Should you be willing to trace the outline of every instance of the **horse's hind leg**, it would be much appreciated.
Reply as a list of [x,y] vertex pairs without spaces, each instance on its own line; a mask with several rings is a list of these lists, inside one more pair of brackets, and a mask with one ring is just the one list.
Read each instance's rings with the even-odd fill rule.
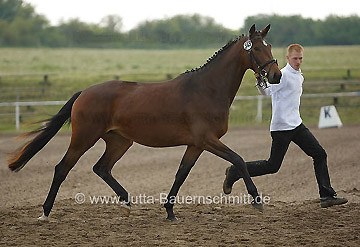
[[60,162],[56,165],[53,179],[50,190],[46,199],[43,205],[43,215],[38,220],[46,220],[49,215],[54,203],[56,196],[61,185],[70,171],[82,155],[100,139],[100,134],[96,135],[96,132],[89,136],[89,133],[83,129],[79,132],[73,129],[73,133],[71,138],[71,142],[68,149],[66,153]]
[[258,202],[258,197],[259,195],[257,189],[250,176],[245,163],[243,159],[236,153],[229,148],[218,139],[216,138],[212,138],[208,140],[207,139],[207,143],[204,149],[230,162],[240,171],[245,183],[247,189],[249,194],[254,198],[253,205],[256,208],[262,211],[263,210],[263,206],[262,204]]
[[128,217],[130,213],[130,203],[128,199],[128,193],[116,180],[112,175],[111,171],[116,162],[123,156],[125,152],[129,149],[133,142],[114,132],[110,131],[102,137],[106,143],[106,150],[102,156],[93,168],[93,171],[107,183],[114,191],[120,198],[120,200],[127,202],[121,208],[123,213]]
[[168,215],[167,218],[168,220],[175,221],[176,219],[174,212],[173,213],[174,200],[182,184],[183,184],[191,169],[200,155],[203,151],[202,149],[197,148],[193,146],[188,146],[188,147],[183,157],[175,177],[175,180],[171,189],[167,197],[167,200],[164,206],[166,209]]

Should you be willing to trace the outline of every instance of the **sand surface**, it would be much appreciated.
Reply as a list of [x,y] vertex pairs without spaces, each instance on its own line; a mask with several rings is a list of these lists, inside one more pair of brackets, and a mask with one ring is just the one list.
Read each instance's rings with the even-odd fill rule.
[[[315,177],[311,158],[305,155],[295,144],[291,144],[280,171],[276,174],[253,178],[258,191],[269,199],[262,213],[252,208],[245,199],[247,194],[242,180],[235,184],[231,198],[221,194],[225,168],[230,164],[209,153],[203,153],[179,192],[182,204],[175,205],[174,211],[178,218],[177,222],[166,221],[166,213],[161,200],[169,191],[185,148],[181,147],[160,149],[150,148],[135,144],[114,167],[113,176],[130,192],[133,202],[130,218],[122,215],[119,205],[116,201],[105,203],[91,201],[95,198],[111,198],[116,195],[99,177],[92,172],[92,167],[104,152],[104,142],[100,141],[82,157],[70,173],[60,189],[48,222],[43,222],[36,220],[42,213],[42,205],[50,187],[55,166],[65,153],[71,136],[61,132],[18,173],[11,172],[6,165],[6,154],[17,148],[24,141],[16,139],[11,135],[0,135],[0,246],[87,246],[91,245],[102,246],[261,246],[360,246],[360,125],[350,125],[337,129],[324,129],[310,128],[327,152],[329,170],[332,184],[340,197],[346,197],[350,202],[345,205],[324,209],[320,207]],[[221,140],[248,161],[268,158],[271,144],[271,138],[267,127],[244,127],[231,129]],[[84,195],[85,202],[79,204],[79,196]],[[229,200],[239,200],[244,200],[237,203]]]

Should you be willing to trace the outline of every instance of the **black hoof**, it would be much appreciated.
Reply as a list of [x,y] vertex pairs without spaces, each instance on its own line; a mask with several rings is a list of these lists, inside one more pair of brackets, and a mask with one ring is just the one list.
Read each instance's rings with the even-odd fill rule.
[[225,179],[223,183],[223,192],[226,194],[230,194],[232,191],[232,185],[229,181],[229,180],[228,176],[229,178],[230,167],[228,167],[225,172]]
[[166,219],[173,222],[178,220],[176,219],[178,218],[176,218],[174,213],[173,210],[173,204],[165,204],[164,206],[166,209],[167,214],[167,218]]
[[175,216],[169,217],[169,215],[166,219],[172,222],[176,222],[178,220]]

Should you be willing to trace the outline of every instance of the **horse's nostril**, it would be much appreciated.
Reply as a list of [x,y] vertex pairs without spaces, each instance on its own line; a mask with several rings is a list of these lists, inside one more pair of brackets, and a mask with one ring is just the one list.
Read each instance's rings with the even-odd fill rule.
[[275,73],[275,74],[274,78],[276,82],[280,82],[280,81],[282,74],[280,73]]
[[272,77],[271,79],[272,79],[270,83],[275,83],[275,84],[279,83],[282,75],[280,71],[280,73],[275,72]]

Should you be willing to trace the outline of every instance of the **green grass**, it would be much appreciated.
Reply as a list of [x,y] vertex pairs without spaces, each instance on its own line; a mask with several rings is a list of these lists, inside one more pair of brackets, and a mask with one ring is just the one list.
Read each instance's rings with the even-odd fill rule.
[[[116,78],[134,81],[164,81],[170,77],[174,77],[188,69],[199,67],[219,49],[148,50],[94,49],[7,48],[0,48],[0,102],[17,101],[67,100],[75,92],[86,88],[91,85]],[[339,85],[329,85],[307,86],[306,82],[333,80],[344,80],[348,75],[346,70],[350,69],[351,79],[360,81],[360,46],[335,46],[333,47],[305,47],[304,60],[302,68],[305,78],[304,93],[320,93],[331,92],[360,91],[360,85],[347,85],[345,89],[341,89]],[[230,125],[252,125],[257,124],[254,120],[256,115],[257,101],[242,101],[233,103],[234,107],[231,114]],[[340,98],[337,106],[340,116],[344,123],[360,123],[360,98]],[[317,123],[321,105],[333,104],[333,99],[303,99],[301,113],[305,123],[312,124]],[[23,124],[29,122],[39,120],[57,112],[61,106],[44,106],[40,107],[22,108],[22,130],[28,130]],[[5,114],[14,114],[14,108],[0,107],[0,131],[14,131],[15,119]],[[258,93],[254,85],[254,77],[252,72],[248,71],[245,75],[238,95],[257,95]],[[271,101],[264,101],[263,110],[263,125],[268,125],[271,117]],[[286,62],[285,56],[286,48],[273,48],[273,56],[279,60],[279,66],[284,66]],[[45,74],[49,75],[50,85],[43,85],[42,81]]]
[[0,61],[2,74],[25,74],[48,73],[75,74],[117,74],[122,73],[126,74],[133,73],[152,73],[156,72],[169,73],[178,73],[190,68],[200,65],[210,56],[215,52],[215,49],[193,50],[132,50],[110,49],[52,49],[48,48],[40,49],[16,48],[8,48],[4,49],[0,49],[1,55]]

